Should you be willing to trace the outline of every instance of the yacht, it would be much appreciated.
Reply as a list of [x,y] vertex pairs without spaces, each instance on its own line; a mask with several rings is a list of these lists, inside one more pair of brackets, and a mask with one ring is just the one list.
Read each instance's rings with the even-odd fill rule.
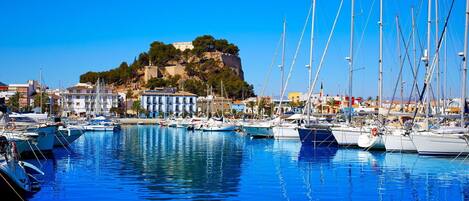
[[100,116],[90,120],[90,122],[86,125],[83,126],[86,131],[116,131],[120,130],[120,125],[102,116]]

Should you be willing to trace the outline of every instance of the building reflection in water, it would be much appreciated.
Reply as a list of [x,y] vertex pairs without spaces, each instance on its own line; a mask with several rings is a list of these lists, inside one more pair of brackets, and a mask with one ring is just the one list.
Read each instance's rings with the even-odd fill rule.
[[243,156],[243,143],[235,139],[235,133],[231,136],[226,133],[208,133],[196,132],[185,134],[180,132],[187,132],[180,129],[169,129],[156,127],[142,126],[138,127],[131,127],[125,129],[137,129],[137,132],[127,131],[122,135],[115,135],[123,139],[116,139],[115,146],[121,146],[111,150],[116,150],[116,158],[123,162],[127,166],[122,168],[123,174],[129,174],[130,170],[134,174],[141,175],[140,180],[144,181],[150,197],[153,195],[163,194],[170,195],[183,195],[193,199],[224,198],[229,197],[237,192]]

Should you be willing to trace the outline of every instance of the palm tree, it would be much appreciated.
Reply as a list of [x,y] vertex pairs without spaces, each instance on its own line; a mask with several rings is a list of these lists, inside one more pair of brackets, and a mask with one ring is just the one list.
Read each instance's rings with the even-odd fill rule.
[[251,115],[253,115],[254,109],[255,104],[256,105],[254,101],[249,101],[248,104],[248,106],[251,110]]

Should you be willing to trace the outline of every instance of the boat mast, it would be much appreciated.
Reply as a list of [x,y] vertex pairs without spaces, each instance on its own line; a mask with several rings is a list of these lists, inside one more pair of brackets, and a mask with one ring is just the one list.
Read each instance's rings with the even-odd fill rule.
[[[310,51],[309,60],[308,71],[309,75],[308,86],[308,93],[311,89],[312,75],[313,53],[314,37],[314,30],[315,16],[316,0],[312,0],[312,15],[311,26],[310,45]],[[309,101],[311,97],[307,97],[308,101],[307,100],[308,105],[306,106],[307,110],[307,121],[308,125],[310,124],[311,106],[311,102]]]
[[42,69],[40,69],[39,74],[39,80],[40,94],[39,92],[40,100],[39,109],[39,113],[42,113],[43,97],[42,82],[41,84],[42,76]]
[[[430,61],[431,37],[431,9],[432,1],[430,0],[428,0],[427,21],[427,49],[425,57],[425,62],[426,72],[431,74],[429,66]],[[430,110],[431,109],[430,98],[430,92],[426,93],[426,104],[427,108],[425,111],[426,118],[428,119]],[[431,90],[431,81],[429,81],[428,86],[429,90]]]
[[443,111],[442,109],[443,114],[446,114],[446,99],[448,98],[447,93],[447,32],[445,32],[443,38],[444,36],[444,45],[445,43],[444,50],[444,63],[443,82],[443,91],[442,95],[443,103]]
[[466,0],[466,19],[465,24],[464,43],[464,47],[463,66],[462,85],[461,102],[460,106],[461,122],[461,127],[464,127],[465,122],[464,119],[465,99],[466,97],[466,85],[467,67],[467,63],[466,56],[468,53],[468,42],[469,22],[469,0]]
[[348,110],[348,114],[347,123],[351,124],[352,114],[352,105],[353,107],[352,100],[352,88],[353,68],[353,47],[354,27],[354,19],[355,15],[354,10],[354,0],[351,0],[351,17],[350,36],[350,41],[349,56],[347,59],[349,63],[349,95]]
[[378,87],[378,108],[381,108],[382,106],[383,85],[383,0],[380,0],[380,19],[378,25],[379,23],[379,68]]
[[[413,61],[414,71],[414,75],[417,75],[417,55],[416,41],[415,36],[416,38],[415,31],[415,22],[414,9],[412,6],[411,10],[412,20],[412,32],[413,48]],[[415,90],[415,100],[417,103],[419,96],[419,94],[418,90]],[[414,86],[415,85],[411,86],[414,87]]]
[[[402,59],[400,41],[400,35],[399,22],[399,18],[397,15],[395,19],[396,20],[396,24],[397,42],[397,46],[398,62],[400,67],[402,67]],[[400,77],[399,75],[401,85],[400,96],[400,111],[403,112],[403,101],[404,101],[403,97],[404,83],[402,73],[401,73]]]
[[[435,58],[436,56],[435,62],[436,60],[436,72],[437,70],[436,83],[437,88],[436,91],[436,100],[437,98],[436,107],[436,112],[435,110],[436,115],[439,115],[440,113],[440,68],[439,55],[439,51],[436,51]],[[438,0],[435,0],[435,40],[435,44],[438,44],[439,40],[439,22],[438,15]]]
[[[283,25],[282,43],[282,59],[280,67],[281,75],[281,84],[280,95],[282,96],[284,85],[284,72],[285,60],[286,42],[286,18],[284,18]],[[281,108],[279,108],[280,110],[280,114],[282,113]],[[279,97],[282,99],[283,99],[283,97]]]

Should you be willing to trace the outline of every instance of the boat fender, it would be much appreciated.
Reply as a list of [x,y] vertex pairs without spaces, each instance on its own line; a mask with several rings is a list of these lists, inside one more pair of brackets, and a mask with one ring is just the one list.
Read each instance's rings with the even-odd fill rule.
[[371,133],[372,136],[375,137],[378,135],[378,129],[376,128],[372,128]]
[[16,143],[17,142],[13,141],[11,143],[12,147],[11,145],[11,153],[13,153],[13,158],[18,159],[19,159],[19,156]]

